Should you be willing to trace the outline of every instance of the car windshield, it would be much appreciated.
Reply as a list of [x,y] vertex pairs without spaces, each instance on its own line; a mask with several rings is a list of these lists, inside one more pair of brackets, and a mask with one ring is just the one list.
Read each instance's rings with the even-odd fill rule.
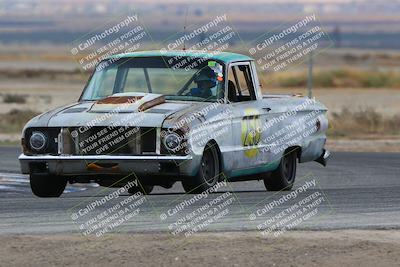
[[86,87],[82,96],[82,100],[98,100],[119,93],[152,93],[165,95],[166,99],[174,100],[195,101],[208,101],[213,102],[224,96],[223,75],[224,66],[216,61],[197,58],[197,59],[187,57],[183,58],[151,57],[139,57],[135,58],[129,58],[109,59],[100,63],[97,67]]

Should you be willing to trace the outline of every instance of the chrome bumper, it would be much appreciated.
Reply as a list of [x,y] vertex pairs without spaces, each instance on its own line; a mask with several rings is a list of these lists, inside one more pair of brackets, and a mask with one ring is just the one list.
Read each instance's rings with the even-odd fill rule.
[[321,164],[325,167],[326,167],[328,161],[331,155],[330,151],[325,149],[324,148],[323,152],[320,157],[316,160],[315,161]]

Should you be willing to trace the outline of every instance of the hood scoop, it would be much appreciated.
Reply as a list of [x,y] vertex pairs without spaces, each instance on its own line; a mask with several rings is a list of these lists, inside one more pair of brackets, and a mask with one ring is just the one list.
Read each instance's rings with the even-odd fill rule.
[[142,112],[155,106],[165,103],[165,99],[163,95],[159,94],[143,93],[118,93],[97,101],[91,106],[90,112],[111,112],[115,113],[138,112]]

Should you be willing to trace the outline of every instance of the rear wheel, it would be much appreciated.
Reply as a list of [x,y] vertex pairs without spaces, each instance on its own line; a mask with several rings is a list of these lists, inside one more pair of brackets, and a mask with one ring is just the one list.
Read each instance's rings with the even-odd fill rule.
[[296,151],[292,151],[282,157],[278,168],[265,178],[264,179],[264,183],[267,190],[270,191],[291,190],[295,181],[297,165],[297,155]]
[[183,188],[184,188],[186,193],[200,193],[205,191],[213,186],[217,183],[219,179],[220,169],[220,164],[219,160],[218,153],[215,146],[210,144],[205,147],[201,161],[199,170],[197,175],[193,177],[188,178],[182,181]]
[[39,197],[60,197],[63,192],[67,184],[67,180],[65,177],[48,175],[35,174],[31,174],[30,177],[30,184],[33,194]]

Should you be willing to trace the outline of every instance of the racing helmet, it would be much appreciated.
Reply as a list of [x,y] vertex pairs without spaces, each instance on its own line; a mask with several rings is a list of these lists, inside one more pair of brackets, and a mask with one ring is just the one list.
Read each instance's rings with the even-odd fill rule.
[[198,86],[205,89],[209,89],[214,87],[215,86],[216,86],[217,81],[217,77],[215,73],[211,68],[207,66],[208,67],[203,68],[196,76],[194,79],[194,82],[198,84]]

